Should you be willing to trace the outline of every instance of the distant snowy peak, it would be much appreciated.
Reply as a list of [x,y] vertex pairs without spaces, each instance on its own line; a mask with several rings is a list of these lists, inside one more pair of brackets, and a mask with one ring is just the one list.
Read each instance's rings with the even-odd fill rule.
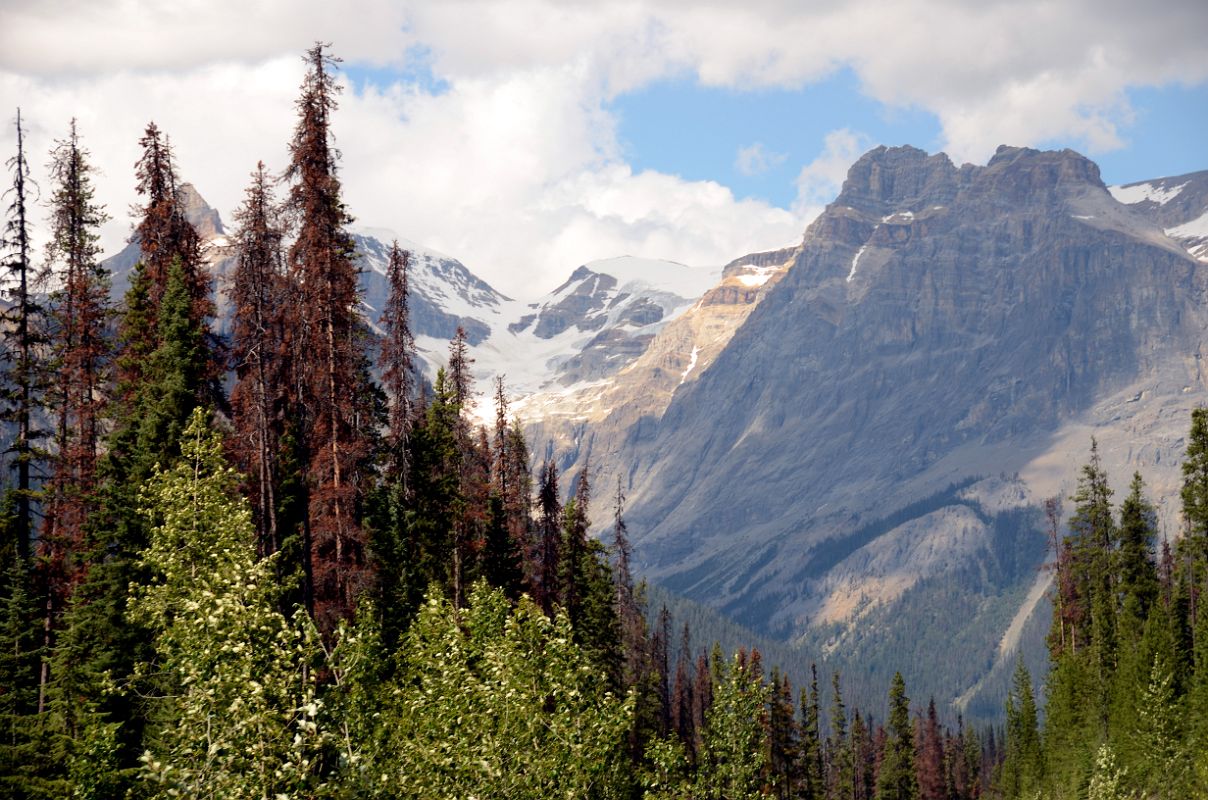
[[625,256],[587,263],[576,269],[567,281],[545,297],[530,306],[531,310],[508,328],[513,333],[530,332],[539,339],[550,339],[572,328],[584,333],[616,328],[640,329],[665,322],[704,294],[719,279],[721,268],[691,267],[674,262]]
[[625,255],[591,262],[581,268],[598,274],[614,277],[623,291],[645,291],[689,298],[698,297],[715,283],[721,272],[720,267],[694,267],[671,261],[643,258]]
[[1108,187],[1114,198],[1163,228],[1168,237],[1176,241],[1201,262],[1208,261],[1208,170],[1183,175],[1156,179],[1120,186]]
[[389,286],[386,276],[391,245],[396,240],[401,249],[411,253],[409,283],[412,326],[415,334],[446,340],[454,336],[459,325],[466,329],[471,344],[479,344],[490,336],[493,329],[503,323],[503,309],[512,302],[475,275],[458,260],[400,237],[388,230],[377,228],[354,228],[352,234],[363,272],[361,278],[364,303],[375,313],[384,308],[389,295]]

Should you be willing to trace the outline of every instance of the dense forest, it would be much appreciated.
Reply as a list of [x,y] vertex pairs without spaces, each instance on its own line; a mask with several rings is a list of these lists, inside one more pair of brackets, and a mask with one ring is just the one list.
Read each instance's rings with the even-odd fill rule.
[[[550,460],[535,466],[500,377],[492,398],[475,397],[467,339],[460,331],[433,382],[419,372],[408,312],[409,254],[395,245],[389,261],[390,298],[379,319],[365,318],[330,125],[338,104],[337,60],[318,44],[308,52],[288,165],[280,175],[256,165],[231,238],[238,257],[224,289],[235,312],[228,337],[215,334],[215,296],[201,239],[183,214],[171,141],[153,122],[146,127],[134,176],[141,201],[133,237],[142,252],[123,299],[113,302],[97,234],[107,215],[92,191],[94,168],[74,122],[50,150],[49,239],[39,257],[30,236],[30,156],[19,115],[5,230],[3,419],[9,476],[0,519],[0,794],[15,798],[774,797],[812,800],[1195,797],[1208,788],[1208,614],[1200,608],[1208,575],[1208,411],[1195,412],[1185,467],[1185,535],[1155,552],[1155,522],[1139,475],[1117,511],[1095,451],[1081,476],[1068,531],[1050,514],[1055,592],[1045,704],[1020,663],[1002,727],[975,731],[949,710],[911,700],[899,674],[885,690],[888,705],[870,711],[845,706],[842,675],[811,676],[799,690],[755,648],[724,652],[650,604],[631,572],[622,486],[608,487],[602,504],[588,471],[564,477]],[[494,425],[476,424],[476,403],[492,404]],[[592,526],[603,505],[611,526]]]

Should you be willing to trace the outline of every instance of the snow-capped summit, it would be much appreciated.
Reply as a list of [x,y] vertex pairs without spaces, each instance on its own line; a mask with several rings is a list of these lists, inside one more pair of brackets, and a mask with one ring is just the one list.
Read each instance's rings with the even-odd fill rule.
[[403,238],[389,230],[378,228],[353,228],[352,233],[362,271],[361,281],[363,300],[370,314],[379,313],[385,306],[389,291],[386,274],[391,244],[396,240],[400,248],[411,253],[409,277],[411,324],[416,335],[447,341],[454,336],[459,325],[466,329],[468,342],[475,346],[485,340],[495,328],[504,323],[513,302],[475,275],[458,260]]

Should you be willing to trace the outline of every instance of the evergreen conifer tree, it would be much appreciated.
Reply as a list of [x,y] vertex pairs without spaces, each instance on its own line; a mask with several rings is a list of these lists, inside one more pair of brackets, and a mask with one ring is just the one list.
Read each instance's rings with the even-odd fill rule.
[[210,278],[202,262],[202,241],[185,215],[172,148],[166,136],[151,121],[139,143],[143,151],[136,165],[137,193],[147,199],[138,209],[140,219],[133,235],[140,247],[140,260],[133,277],[122,322],[122,357],[118,359],[119,387],[124,401],[137,390],[143,376],[144,359],[160,345],[158,315],[174,268],[179,269],[189,302],[188,319],[200,332],[209,351],[203,388],[205,401],[218,402],[222,399],[215,383],[219,365],[210,336],[208,321],[215,313]]
[[1008,797],[1028,797],[1040,787],[1043,776],[1043,755],[1039,729],[1038,712],[1033,693],[1031,677],[1020,656],[1017,661],[1011,689],[1007,701],[1006,755],[1001,771],[1000,785]]
[[[1121,505],[1120,514],[1118,559],[1119,589],[1125,606],[1130,608],[1134,618],[1141,621],[1145,619],[1152,604],[1158,597],[1158,576],[1153,550],[1154,544],[1156,511],[1144,496],[1144,484],[1138,471],[1133,477],[1128,496]],[[1130,631],[1124,628],[1120,634],[1127,635]]]
[[905,683],[900,673],[895,673],[889,695],[889,724],[880,768],[878,772],[876,795],[877,800],[918,800],[919,788],[915,768],[915,747],[914,731],[909,718],[909,701],[906,695]]
[[159,343],[142,368],[140,382],[119,406],[119,418],[97,470],[100,481],[98,511],[88,528],[86,547],[88,569],[65,614],[64,629],[52,660],[51,703],[70,741],[63,760],[89,759],[87,748],[104,745],[105,756],[120,766],[99,779],[109,792],[135,781],[137,758],[141,751],[146,712],[134,668],[151,659],[147,630],[127,615],[130,586],[147,580],[137,558],[148,542],[148,527],[138,512],[138,490],[159,465],[172,464],[178,456],[181,437],[208,384],[210,353],[203,333],[192,319],[193,301],[183,268],[174,262],[156,316],[156,331],[151,340]]
[[827,750],[829,754],[827,787],[828,797],[838,800],[852,800],[855,787],[855,768],[851,744],[848,734],[848,717],[842,694],[840,673],[836,672],[832,675],[831,735],[828,739]]
[[326,53],[324,44],[315,44],[304,57],[308,68],[297,104],[298,118],[290,148],[291,162],[286,174],[291,181],[289,204],[300,225],[288,256],[289,270],[298,289],[298,300],[287,319],[287,334],[294,350],[291,357],[298,372],[298,404],[303,418],[302,443],[309,489],[304,552],[308,600],[323,631],[333,631],[337,620],[351,614],[360,591],[367,585],[365,534],[361,524],[362,502],[369,483],[375,421],[372,390],[362,349],[363,328],[356,315],[358,292],[353,242],[346,229],[351,219],[343,203],[336,168],[338,154],[331,142],[330,118],[337,105],[338,88],[333,71],[340,61]]
[[944,749],[943,736],[938,721],[934,698],[929,700],[926,717],[920,720],[918,740],[917,771],[920,800],[947,800],[949,793],[946,769],[946,755]]
[[702,749],[699,757],[695,783],[688,796],[705,800],[743,800],[763,796],[768,757],[767,731],[764,717],[769,691],[755,665],[747,661],[745,653],[740,652],[729,664],[723,659],[715,664],[718,673],[714,688],[713,702],[707,714]]
[[410,322],[409,283],[410,252],[399,248],[398,241],[393,241],[387,267],[387,279],[390,290],[382,321],[385,334],[378,361],[389,408],[387,444],[387,482],[397,486],[398,497],[405,500],[409,494],[410,478],[410,433],[415,419],[414,400],[415,344]]
[[552,460],[547,460],[542,468],[538,490],[537,553],[535,560],[538,566],[537,581],[534,594],[548,615],[561,597],[559,578],[561,559],[561,522],[562,512],[559,494],[557,469]]
[[32,249],[27,212],[32,181],[25,149],[25,134],[19,109],[15,120],[17,151],[5,162],[12,175],[12,187],[3,194],[9,199],[1,244],[4,252],[1,263],[7,305],[2,316],[5,370],[0,418],[14,429],[14,438],[6,451],[16,478],[12,496],[15,506],[11,533],[15,538],[17,556],[29,560],[35,526],[39,465],[45,458],[37,442],[45,435],[36,424],[36,412],[41,405],[45,378],[42,362],[43,310],[34,291],[34,274],[31,258]]
[[768,715],[769,756],[768,761],[769,773],[775,796],[784,800],[797,797],[801,782],[800,732],[795,716],[794,697],[791,683],[787,676],[781,674],[778,668],[774,667],[771,672]]
[[851,795],[853,800],[870,800],[874,797],[876,784],[875,777],[875,768],[876,750],[870,730],[870,724],[866,724],[858,709],[853,714],[850,751],[853,765],[853,783]]
[[800,747],[801,761],[799,768],[800,776],[801,796],[805,798],[816,798],[820,800],[825,797],[825,774],[822,741],[820,701],[816,664],[811,664],[811,680],[808,690],[802,689],[800,700],[801,724],[801,743]]
[[283,316],[289,299],[289,288],[284,270],[283,249],[284,228],[264,164],[259,162],[236,218],[238,227],[232,238],[237,249],[236,263],[229,278],[228,294],[233,307],[230,358],[236,378],[231,397],[233,434],[231,438],[232,450],[249,484],[258,536],[258,551],[265,557],[280,550],[282,536],[278,521],[280,472],[279,455],[288,409]]
[[67,139],[57,142],[51,154],[50,169],[54,184],[51,206],[52,235],[48,251],[48,278],[60,287],[50,295],[49,339],[53,377],[49,385],[48,403],[55,422],[54,449],[47,485],[39,550],[47,595],[45,629],[50,633],[59,629],[59,620],[73,587],[79,582],[86,564],[83,552],[86,525],[96,510],[97,470],[101,429],[112,349],[108,329],[111,316],[108,270],[99,263],[99,227],[108,217],[95,201],[87,150],[81,148],[74,119]]
[[[16,798],[56,798],[64,796],[68,791],[61,768],[55,758],[54,728],[49,714],[42,709],[41,664],[49,655],[44,647],[43,612],[35,588],[34,567],[10,550],[3,555],[5,567],[0,576],[0,796]],[[14,516],[10,510],[1,522],[10,526]]]

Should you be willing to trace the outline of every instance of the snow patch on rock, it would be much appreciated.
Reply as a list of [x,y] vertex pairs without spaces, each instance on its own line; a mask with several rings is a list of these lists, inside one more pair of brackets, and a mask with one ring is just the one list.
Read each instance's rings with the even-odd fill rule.
[[846,278],[846,283],[851,283],[856,276],[859,262],[861,258],[867,250],[868,246],[867,243],[859,248],[851,263],[850,270]]
[[1115,199],[1124,204],[1130,205],[1146,201],[1152,202],[1158,205],[1163,205],[1176,198],[1187,185],[1187,182],[1174,187],[1162,187],[1152,183],[1141,183],[1123,186],[1113,186],[1108,188]]

